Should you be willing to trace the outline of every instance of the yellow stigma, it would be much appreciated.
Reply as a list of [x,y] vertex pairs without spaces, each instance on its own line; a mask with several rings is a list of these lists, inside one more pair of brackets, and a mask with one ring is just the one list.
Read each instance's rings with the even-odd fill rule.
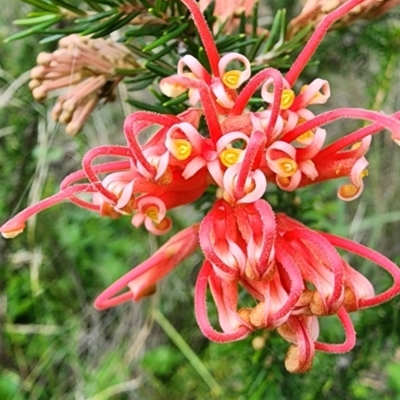
[[310,130],[297,137],[296,141],[301,144],[306,145],[310,144],[312,141],[314,137],[314,133]]
[[359,148],[362,144],[362,142],[360,141],[355,143],[354,143],[351,148],[351,150],[354,150]]
[[[296,141],[301,144],[304,145],[310,145],[314,138],[314,134],[312,130],[309,130],[307,131],[298,137],[297,137]],[[306,119],[300,117],[298,121],[297,126],[302,124],[302,123],[306,122]]]
[[241,149],[230,148],[222,151],[221,156],[220,154],[220,159],[223,165],[227,167],[229,167],[237,163],[237,162],[242,151]]
[[236,70],[232,70],[225,73],[222,78],[224,85],[231,89],[236,89],[238,86],[239,81],[241,73],[241,71]]
[[282,93],[281,104],[281,106],[280,104],[281,109],[285,110],[291,107],[294,101],[295,97],[294,91],[289,89],[284,89]]
[[172,152],[173,156],[179,160],[185,160],[190,157],[190,156],[192,152],[192,146],[190,142],[184,139],[172,139],[173,144],[173,148]]
[[158,221],[158,214],[159,210],[157,206],[153,205],[150,205],[144,210],[144,214],[152,220],[156,222]]
[[278,161],[281,170],[281,174],[277,174],[281,177],[289,177],[293,175],[297,170],[298,169],[297,164],[294,160],[287,158],[283,158],[279,160]]

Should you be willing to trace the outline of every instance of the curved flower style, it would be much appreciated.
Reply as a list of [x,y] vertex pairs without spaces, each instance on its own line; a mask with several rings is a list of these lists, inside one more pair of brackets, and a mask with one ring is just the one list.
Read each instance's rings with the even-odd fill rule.
[[[304,372],[311,368],[316,350],[332,353],[350,352],[355,343],[355,332],[348,313],[386,302],[400,292],[400,269],[384,256],[357,243],[325,233],[312,230],[284,214],[275,214],[265,198],[268,185],[275,184],[282,190],[289,191],[326,180],[348,177],[350,182],[339,187],[338,195],[341,200],[354,200],[363,190],[363,178],[368,175],[366,155],[373,135],[384,129],[390,130],[394,142],[400,143],[400,112],[391,116],[356,108],[341,108],[316,115],[307,107],[327,102],[331,93],[328,81],[318,78],[296,91],[294,87],[297,79],[330,26],[363,1],[350,0],[325,17],[285,77],[277,69],[267,68],[251,77],[250,63],[242,54],[232,53],[220,57],[208,27],[195,0],[181,0],[191,12],[208,57],[210,71],[190,55],[184,55],[178,64],[177,73],[160,81],[161,90],[172,98],[188,90],[190,104],[202,108],[190,108],[178,116],[139,111],[127,117],[124,124],[126,146],[100,146],[89,151],[83,158],[83,169],[65,177],[58,193],[21,212],[0,227],[2,235],[11,239],[23,231],[26,220],[36,213],[65,200],[104,216],[115,218],[129,214],[135,227],[143,226],[156,236],[166,233],[172,228],[172,220],[167,216],[169,209],[198,201],[210,186],[216,188],[216,201],[202,222],[185,229],[174,236],[151,257],[106,289],[95,301],[95,308],[105,309],[129,300],[138,300],[154,292],[156,283],[173,270],[177,264],[194,252],[199,241],[205,259],[198,276],[195,289],[195,312],[201,330],[210,340],[221,342],[240,340],[258,329],[275,329],[290,344],[285,363],[289,372]],[[336,247],[370,261],[387,271],[393,278],[392,287],[376,295],[372,283],[342,258]],[[340,344],[322,343],[318,341],[320,319],[329,315],[337,315],[347,338]],[[362,119],[373,123],[324,146],[324,142],[329,136],[328,123],[343,118]],[[208,287],[218,312],[219,330],[214,328],[208,318],[206,299]],[[248,103],[258,90],[265,103],[263,109],[251,113]],[[240,307],[239,300],[244,295],[251,300],[253,307]],[[105,156],[120,159],[96,164],[96,158]],[[203,115],[206,123],[206,131],[199,127]],[[145,138],[150,129],[155,133]]]
[[[94,305],[98,309],[106,309],[130,300],[138,301],[145,296],[153,294],[156,289],[156,283],[158,282],[183,260],[191,255],[197,249],[197,239],[198,225],[194,225],[181,231],[173,237],[159,249],[156,253],[143,263],[118,280],[101,294],[97,298]],[[127,287],[129,291],[118,295],[118,293]]]
[[[345,2],[345,0],[332,1],[328,0],[308,0],[303,3],[304,4],[300,14],[290,21],[289,26],[289,36],[292,37],[301,29],[308,25],[317,26],[321,21],[325,15]],[[348,25],[360,19],[374,19],[378,18],[400,4],[400,0],[382,0],[378,2],[373,0],[363,0],[358,6],[358,7],[342,17],[337,24],[341,26]]]

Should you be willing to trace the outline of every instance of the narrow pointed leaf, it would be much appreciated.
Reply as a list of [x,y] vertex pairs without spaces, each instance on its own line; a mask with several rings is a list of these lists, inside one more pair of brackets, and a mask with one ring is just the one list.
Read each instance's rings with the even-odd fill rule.
[[100,30],[110,26],[114,23],[118,21],[125,13],[121,11],[117,13],[113,16],[104,21],[103,22],[93,26],[92,27],[81,32],[82,35],[89,35]]
[[13,21],[13,24],[22,26],[27,25],[34,25],[50,21],[58,17],[59,15],[52,13],[51,14],[47,14],[35,17],[21,19]]
[[269,51],[272,47],[274,40],[280,29],[280,25],[281,19],[282,10],[278,10],[274,18],[270,31],[268,38],[262,51],[262,53],[265,53]]
[[166,28],[166,24],[146,24],[148,25],[144,25],[140,28],[130,30],[125,33],[126,38],[127,37],[131,37],[150,36],[157,36]]
[[51,12],[59,12],[59,8],[53,4],[50,3],[46,1],[36,0],[21,0],[25,3],[29,4],[38,8],[44,10]]
[[81,18],[76,19],[75,22],[76,23],[78,24],[90,22],[94,22],[113,15],[115,12],[115,10],[109,10],[107,11],[101,12],[87,17]]
[[181,34],[188,28],[189,24],[190,23],[185,23],[173,31],[169,33],[166,34],[149,45],[144,48],[143,49],[144,52],[155,49],[156,48],[162,45],[175,38]]
[[141,12],[142,11],[138,10],[134,12],[127,15],[123,18],[122,18],[117,22],[118,23],[112,24],[108,27],[93,34],[92,38],[97,38],[106,36],[119,29],[126,25],[133,19],[141,13]]
[[74,6],[62,0],[52,0],[52,2],[70,11],[79,15],[85,15],[85,12]]
[[44,30],[62,19],[62,16],[56,16],[51,20],[35,26],[23,31],[13,35],[4,39],[4,43],[6,43],[26,37],[34,33],[40,32]]
[[163,114],[168,113],[169,110],[167,108],[157,105],[152,105],[135,100],[131,99],[128,99],[127,102],[137,108],[141,110],[156,112],[161,113]]

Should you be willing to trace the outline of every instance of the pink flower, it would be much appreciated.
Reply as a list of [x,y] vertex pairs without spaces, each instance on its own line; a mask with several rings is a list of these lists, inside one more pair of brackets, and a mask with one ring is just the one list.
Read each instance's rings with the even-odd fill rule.
[[[147,260],[122,277],[97,297],[94,304],[97,309],[106,309],[130,300],[138,301],[145,296],[153,294],[156,289],[156,284],[175,268],[179,263],[189,256],[196,250],[198,243],[198,238],[197,234],[198,228],[197,224],[183,230],[174,236],[166,243],[153,255]],[[123,289],[129,289],[125,293],[120,293]]]

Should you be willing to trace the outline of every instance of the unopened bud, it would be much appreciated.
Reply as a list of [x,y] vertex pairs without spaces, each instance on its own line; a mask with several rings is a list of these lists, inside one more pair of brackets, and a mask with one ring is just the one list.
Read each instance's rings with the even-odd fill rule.
[[41,84],[41,82],[40,81],[36,79],[32,79],[29,83],[29,85],[28,85],[30,89],[31,90],[32,90],[40,86]]
[[44,100],[47,96],[47,91],[45,86],[41,85],[41,86],[35,88],[32,92],[33,97],[37,100],[39,101]]
[[66,124],[70,122],[72,118],[72,112],[71,112],[67,110],[63,109],[63,110],[59,118],[58,119],[59,122],[63,124]]
[[32,69],[30,73],[30,76],[32,79],[43,78],[45,74],[45,67],[42,65],[40,65],[33,68]]
[[42,65],[46,65],[50,63],[53,59],[53,55],[49,53],[44,52],[40,52],[37,56],[36,60],[37,64]]

